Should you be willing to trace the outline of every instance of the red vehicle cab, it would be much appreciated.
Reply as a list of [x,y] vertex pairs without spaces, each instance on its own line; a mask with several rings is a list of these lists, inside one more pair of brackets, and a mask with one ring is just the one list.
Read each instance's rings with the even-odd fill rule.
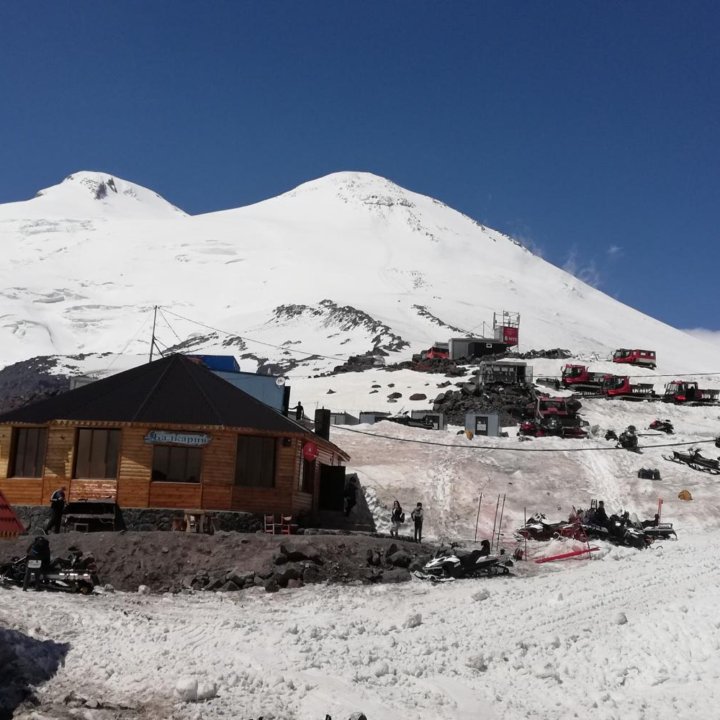
[[613,352],[612,361],[616,363],[622,363],[647,367],[651,369],[656,369],[656,351],[635,349],[619,349]]
[[563,385],[568,386],[578,385],[601,386],[606,379],[611,377],[609,374],[600,372],[590,372],[586,366],[580,365],[566,364],[562,369],[561,381]]
[[449,359],[449,351],[447,346],[443,347],[438,345],[435,345],[423,353],[423,359]]
[[720,391],[716,390],[700,389],[697,382],[692,381],[674,380],[666,385],[663,399],[668,402],[680,403],[705,404],[716,404]]

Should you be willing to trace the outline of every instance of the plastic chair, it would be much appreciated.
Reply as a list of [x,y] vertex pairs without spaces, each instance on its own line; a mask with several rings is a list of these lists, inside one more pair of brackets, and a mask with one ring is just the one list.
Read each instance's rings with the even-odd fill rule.
[[280,530],[281,534],[296,534],[298,526],[293,520],[292,516],[281,516],[281,521]]
[[276,534],[281,525],[275,522],[275,514],[264,514],[264,532],[268,534]]

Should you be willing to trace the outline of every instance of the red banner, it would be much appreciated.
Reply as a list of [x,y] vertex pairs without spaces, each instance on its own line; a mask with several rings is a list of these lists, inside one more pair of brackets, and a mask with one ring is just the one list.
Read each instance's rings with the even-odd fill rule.
[[502,326],[503,338],[503,342],[510,346],[514,346],[518,345],[518,339],[519,329],[516,327]]

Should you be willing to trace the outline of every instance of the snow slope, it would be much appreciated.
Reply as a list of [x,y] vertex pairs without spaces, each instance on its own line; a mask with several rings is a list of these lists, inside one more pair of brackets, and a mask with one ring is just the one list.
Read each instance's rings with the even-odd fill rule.
[[406,190],[382,178],[365,173],[337,173],[303,185],[284,195],[247,207],[190,217],[145,188],[99,173],[77,173],[29,201],[0,206],[0,234],[5,260],[1,269],[0,365],[39,355],[103,353],[145,354],[149,343],[151,306],[164,306],[157,336],[164,345],[185,349],[236,353],[246,371],[270,363],[308,375],[333,367],[352,354],[379,351],[401,360],[437,340],[470,332],[481,333],[496,309],[521,312],[520,348],[563,347],[604,357],[617,346],[656,348],[662,372],[717,370],[718,349],[631,309],[536,256],[505,235],[485,227],[433,199]]
[[[482,718],[486,720],[682,720],[715,718],[720,697],[720,630],[716,609],[720,572],[714,559],[718,532],[683,536],[682,540],[643,552],[605,547],[592,559],[554,566],[522,565],[516,577],[464,581],[436,586],[416,581],[400,585],[341,587],[310,586],[269,595],[260,589],[243,593],[153,596],[119,594],[85,597],[28,593],[0,590],[0,624],[38,639],[70,644],[67,656],[55,678],[38,689],[41,705],[16,712],[17,720],[81,717],[90,720],[109,718],[248,719],[260,717],[288,720],[345,720],[354,712],[363,711],[369,720]],[[175,688],[194,688],[211,698],[197,703],[180,700]],[[70,707],[63,701],[72,693],[85,699],[85,708]],[[100,702],[128,708],[117,715],[96,707]]]

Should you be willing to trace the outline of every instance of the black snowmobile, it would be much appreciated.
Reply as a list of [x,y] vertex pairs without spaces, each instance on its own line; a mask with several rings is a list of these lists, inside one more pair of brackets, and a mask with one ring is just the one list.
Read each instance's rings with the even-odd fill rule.
[[653,540],[668,540],[670,539],[677,540],[677,535],[672,523],[660,523],[658,514],[653,520],[646,520],[641,523],[642,528],[645,535]]
[[642,528],[637,526],[639,525],[636,519],[631,520],[626,512],[625,516],[611,515],[608,519],[608,538],[612,543],[622,545],[643,549],[652,543],[652,538],[648,537]]
[[673,451],[672,456],[664,455],[662,457],[669,461],[687,465],[693,469],[698,471],[707,472],[711,474],[720,474],[720,459],[714,459],[703,457],[698,449],[691,449],[686,453],[679,451]]
[[0,565],[0,584],[10,584],[27,589],[31,583],[36,589],[74,593],[90,594],[98,583],[96,562],[92,554],[83,554],[77,547],[70,547],[68,558],[57,558],[49,563],[43,558],[39,558],[31,551],[23,558],[14,557],[10,562]]
[[458,548],[454,542],[450,548],[441,548],[430,561],[426,563],[422,570],[414,573],[418,578],[435,582],[441,582],[455,579],[489,577],[508,574],[513,563],[509,556],[488,554],[489,548],[489,543],[481,550],[474,550],[470,551]]
[[641,453],[638,443],[635,426],[630,425],[626,430],[622,432],[618,438],[617,446],[632,452]]

